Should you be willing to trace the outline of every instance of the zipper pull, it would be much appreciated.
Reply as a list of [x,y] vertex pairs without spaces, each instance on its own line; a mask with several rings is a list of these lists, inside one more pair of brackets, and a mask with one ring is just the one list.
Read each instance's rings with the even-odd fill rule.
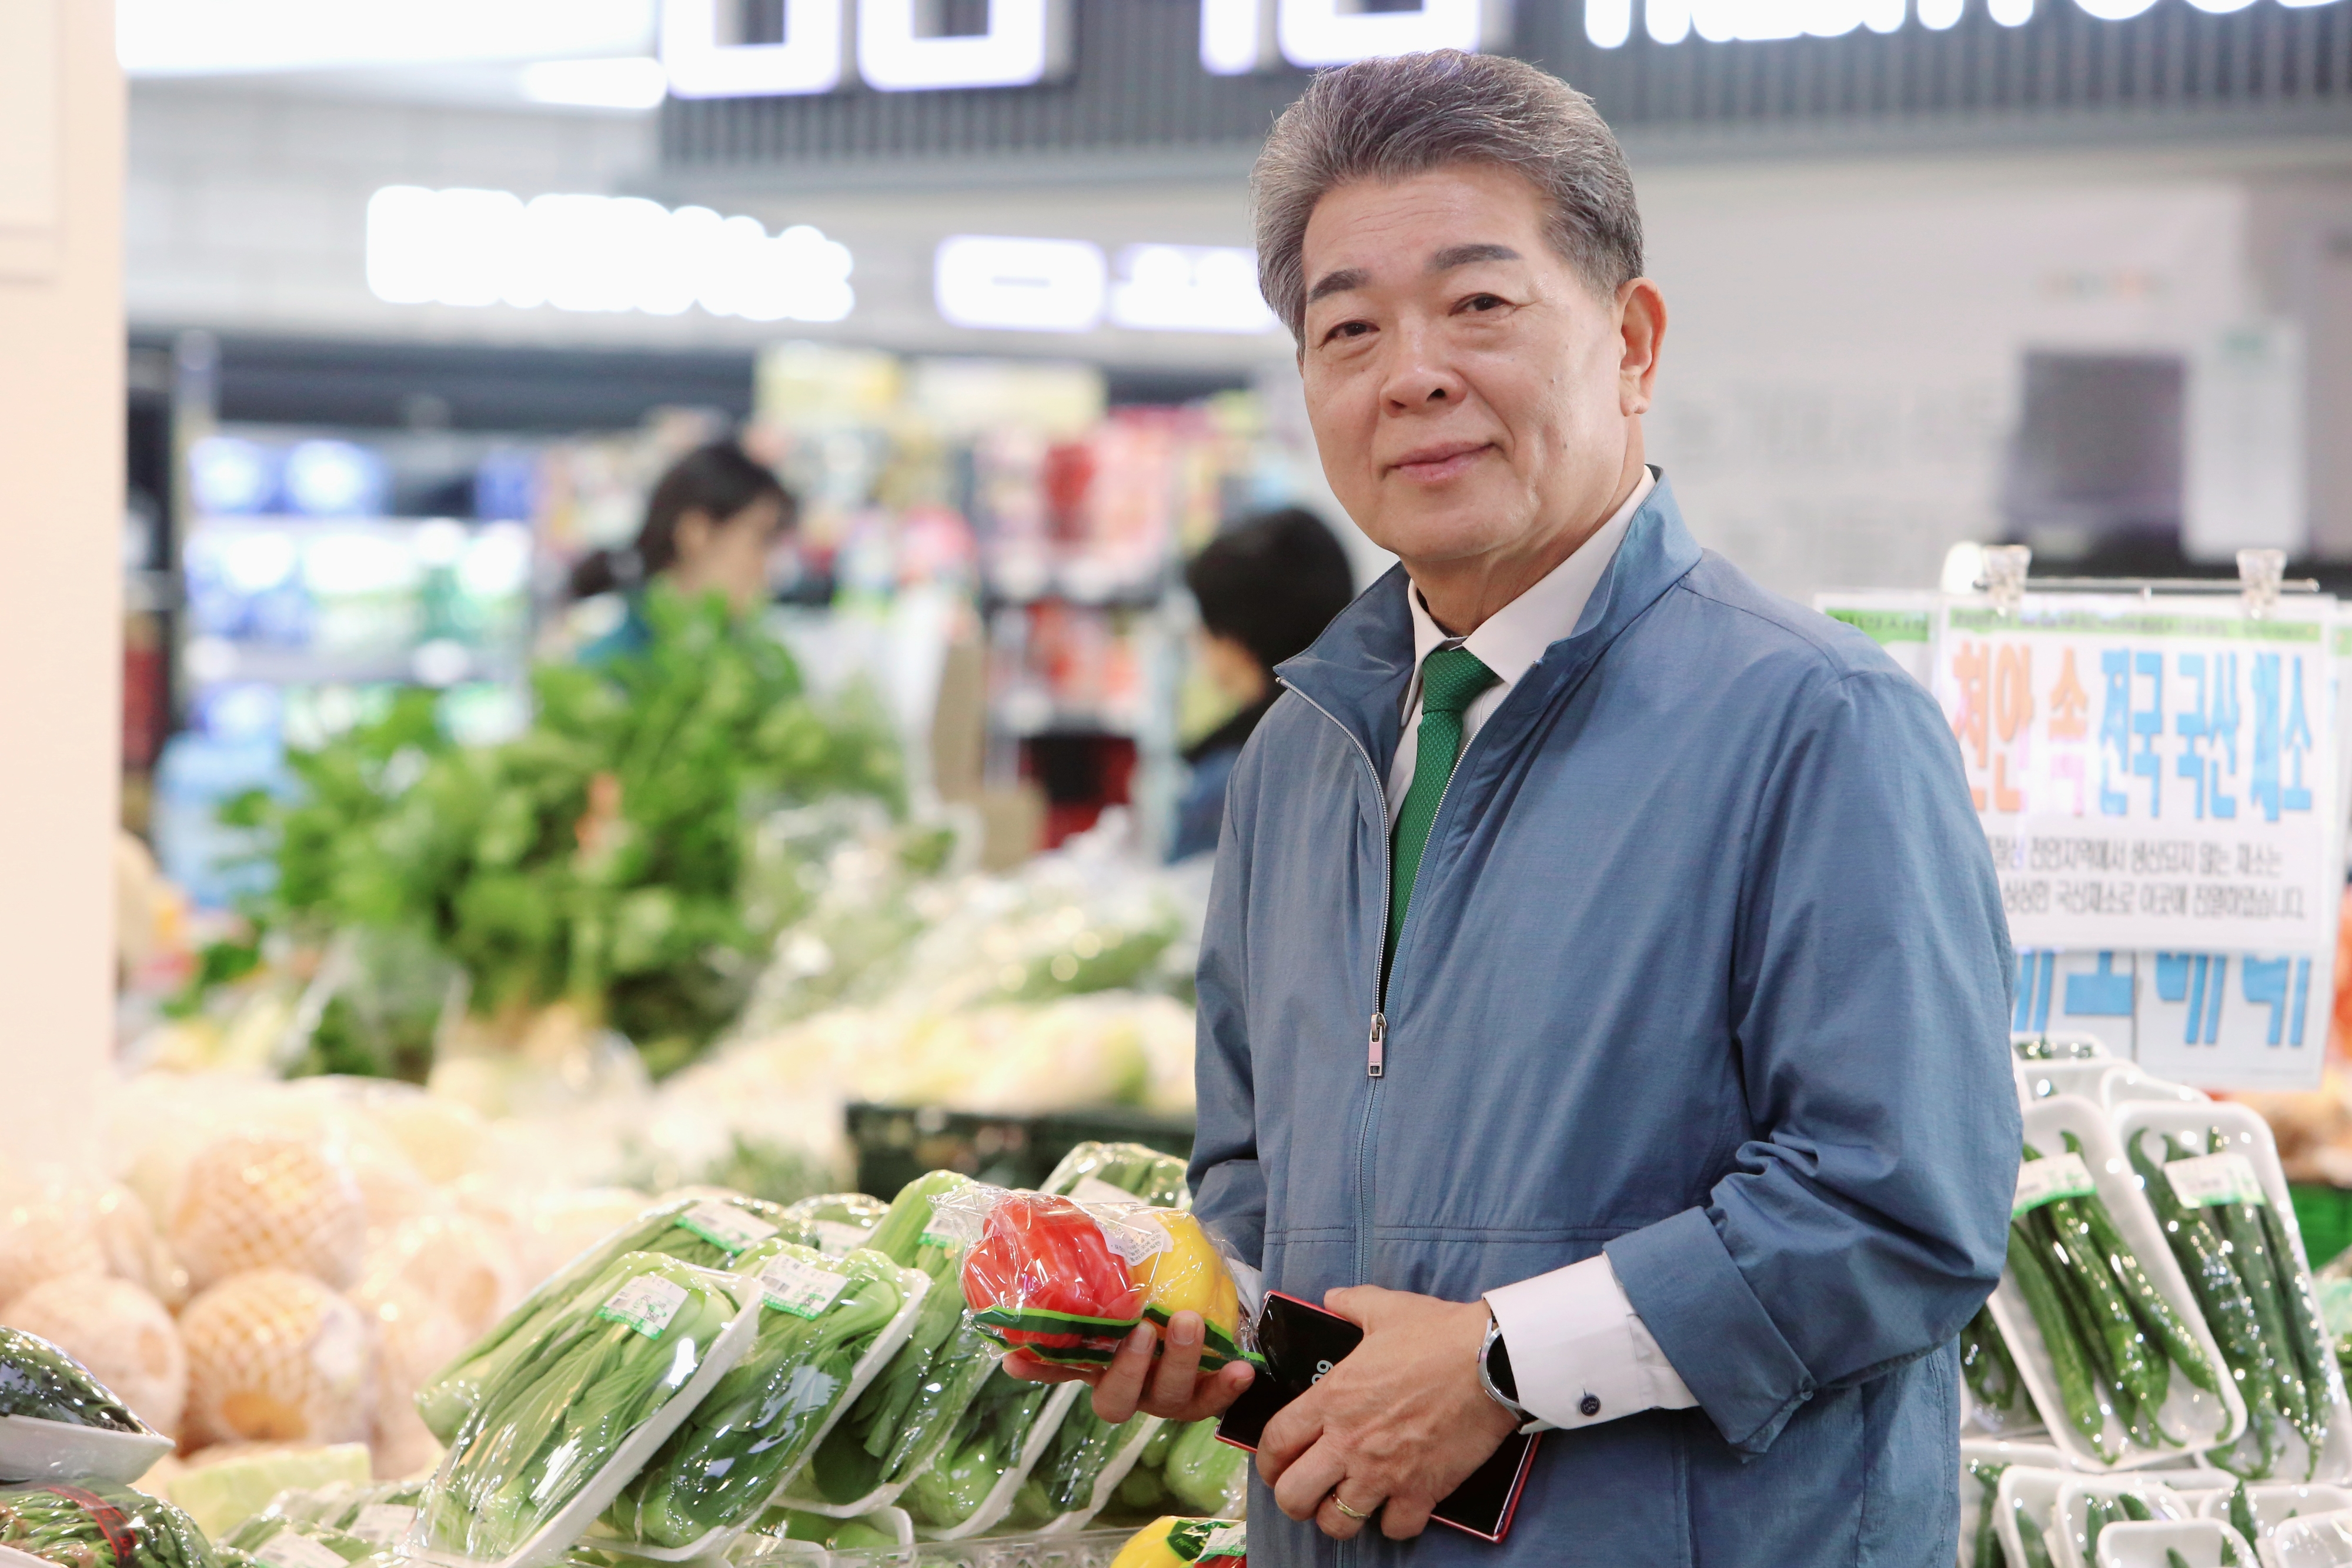
[[1380,1079],[1383,1074],[1384,1045],[1387,1024],[1383,1012],[1375,1012],[1370,1018],[1367,1072],[1370,1079]]

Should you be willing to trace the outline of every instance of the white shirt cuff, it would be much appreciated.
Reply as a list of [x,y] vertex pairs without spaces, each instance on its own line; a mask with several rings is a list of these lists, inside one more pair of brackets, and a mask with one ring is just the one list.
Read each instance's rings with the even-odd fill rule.
[[1688,1408],[1697,1403],[1638,1316],[1604,1254],[1487,1293],[1485,1298],[1501,1330],[1521,1406],[1559,1428],[1582,1427],[1653,1408]]

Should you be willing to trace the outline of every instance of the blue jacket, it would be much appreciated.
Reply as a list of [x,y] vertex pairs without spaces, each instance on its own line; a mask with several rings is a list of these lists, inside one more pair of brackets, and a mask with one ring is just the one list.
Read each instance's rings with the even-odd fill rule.
[[[1286,687],[1234,771],[1199,973],[1197,1205],[1293,1295],[1364,1281],[1459,1301],[1606,1251],[1634,1307],[1700,1405],[1546,1436],[1509,1540],[1498,1548],[1440,1525],[1407,1547],[1368,1534],[1346,1549],[1282,1517],[1261,1482],[1251,1498],[1252,1563],[1703,1564],[1709,1568],[1949,1564],[1957,1536],[1957,1333],[1999,1278],[2021,1145],[2007,1048],[2011,955],[1996,883],[1950,734],[1933,699],[1863,635],[1767,593],[1692,540],[1663,481],[1640,510],[1572,634],[1552,644],[1467,746],[1432,831],[1383,1002],[1377,1000],[1389,870],[1384,788],[1412,658],[1406,577],[1391,570],[1279,674]],[[1386,1013],[1385,1075],[1366,1074],[1369,1021]]]

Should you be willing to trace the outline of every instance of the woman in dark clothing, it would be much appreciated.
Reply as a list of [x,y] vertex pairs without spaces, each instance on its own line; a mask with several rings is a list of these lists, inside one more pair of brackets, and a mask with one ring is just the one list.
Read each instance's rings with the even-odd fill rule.
[[1215,851],[1220,831],[1226,780],[1244,742],[1279,694],[1273,667],[1304,650],[1353,596],[1352,575],[1345,552],[1327,527],[1303,508],[1291,507],[1254,517],[1219,534],[1188,564],[1184,577],[1200,610],[1199,655],[1211,683],[1239,706],[1232,717],[1183,753],[1192,771],[1186,791],[1178,807],[1171,860]]
[[690,597],[720,592],[738,616],[749,612],[768,592],[768,560],[772,547],[797,521],[798,503],[774,475],[730,440],[706,444],[678,460],[656,486],[634,548],[625,551],[600,550],[582,559],[572,571],[570,589],[576,599],[618,591],[627,592],[627,612],[619,625],[581,651],[582,662],[596,664],[645,649],[652,634],[642,612],[642,589],[655,578],[666,578],[674,589]]

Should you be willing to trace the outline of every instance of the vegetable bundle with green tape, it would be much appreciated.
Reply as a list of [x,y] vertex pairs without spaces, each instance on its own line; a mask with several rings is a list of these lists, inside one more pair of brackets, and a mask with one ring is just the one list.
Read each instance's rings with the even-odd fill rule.
[[765,1300],[757,1338],[608,1509],[604,1523],[628,1540],[670,1549],[685,1546],[713,1531],[731,1529],[757,1517],[843,1397],[856,1364],[897,1315],[904,1300],[898,1266],[879,1253],[860,1249],[837,1259],[779,1239],[761,1243],[737,1260],[737,1272],[757,1277]]
[[74,1359],[46,1340],[13,1328],[0,1326],[0,1416],[26,1417],[142,1436],[152,1436],[152,1430]]
[[2302,1436],[2307,1447],[2305,1479],[2315,1470],[2341,1385],[2320,1319],[2316,1296],[2283,1220],[2271,1205],[2250,1162],[2229,1149],[2226,1134],[2215,1127],[2205,1139],[2168,1137],[2150,1128],[2132,1139],[2127,1149],[2248,1408],[2248,1430],[2237,1442],[2210,1453],[2213,1462],[2245,1479],[2267,1478],[2285,1450],[2282,1423]]
[[617,1260],[513,1351],[458,1430],[425,1495],[420,1521],[427,1551],[491,1560],[509,1558],[596,1479],[622,1443],[693,1379],[738,1309],[723,1277],[666,1256],[635,1251]]
[[0,1487],[0,1543],[67,1568],[218,1568],[213,1550],[194,1523],[173,1505],[122,1486],[91,1480],[80,1483],[39,1483]]
[[698,1267],[725,1269],[751,1247],[782,1234],[806,1240],[779,1206],[734,1195],[722,1198],[681,1198],[654,1207],[576,1258],[536,1289],[486,1335],[416,1392],[416,1405],[426,1428],[443,1444],[451,1442],[462,1423],[478,1404],[481,1394],[555,1319],[567,1312],[582,1290],[628,1253],[661,1254]]
[[2123,1456],[2106,1433],[2106,1412],[2112,1407],[2130,1444],[2147,1450],[2180,1447],[2182,1438],[2163,1429],[2158,1418],[2175,1369],[2196,1387],[2217,1393],[2218,1376],[2192,1333],[2149,1279],[2091,1182],[2079,1140],[2067,1134],[2065,1155],[2037,1171],[2041,1153],[2029,1145],[2009,1243],[2009,1265],[2051,1359],[2063,1419],[2111,1464]]
[[929,1276],[934,1282],[919,1308],[908,1339],[819,1446],[799,1490],[841,1507],[911,1479],[937,1457],[1003,1354],[970,1322],[958,1280],[971,1238],[934,1228],[936,1199],[971,1184],[955,1172],[934,1171],[906,1185],[867,1239],[867,1248]]

